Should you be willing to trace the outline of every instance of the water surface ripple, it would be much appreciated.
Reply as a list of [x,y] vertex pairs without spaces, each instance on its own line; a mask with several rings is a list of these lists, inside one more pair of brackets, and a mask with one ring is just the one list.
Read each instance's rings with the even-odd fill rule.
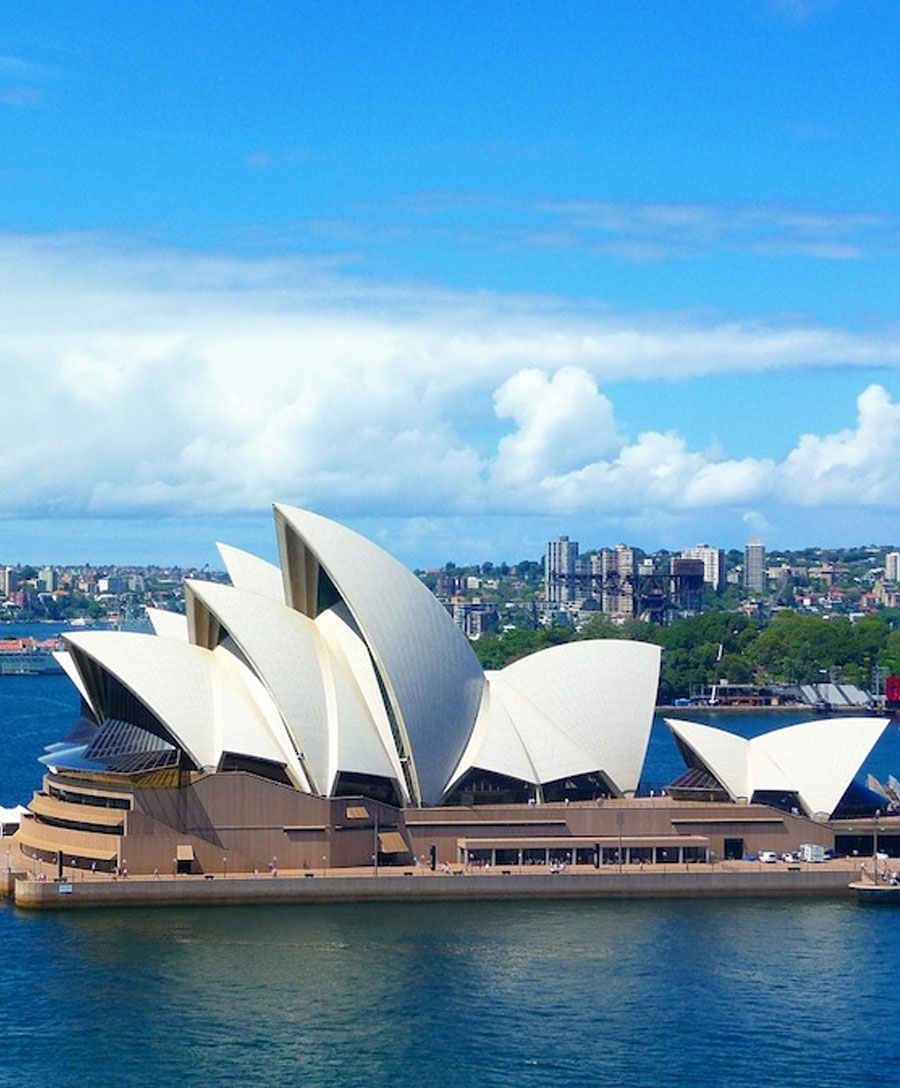
[[[585,1085],[842,1086],[889,1083],[900,1066],[900,1045],[894,1023],[900,953],[900,910],[858,907],[853,901],[649,901],[297,906],[31,914],[0,905],[0,1085],[107,1086],[295,1085],[344,1088],[392,1086],[490,1088]],[[0,722],[5,744],[0,773],[0,804],[26,800],[41,778],[37,757],[46,743],[60,738],[77,713],[77,700],[64,677],[10,678],[0,683]],[[667,781],[679,767],[669,735],[657,721],[648,755],[649,780]],[[900,769],[894,725],[872,757],[875,773]],[[746,716],[732,722],[745,736],[784,721]]]
[[19,1083],[67,1085],[436,1085],[471,1086],[612,1084],[837,1085],[881,1083],[900,1059],[893,1017],[900,912],[841,901],[642,901],[244,907],[33,915],[0,908],[0,941],[5,959],[0,1017],[5,1068]]

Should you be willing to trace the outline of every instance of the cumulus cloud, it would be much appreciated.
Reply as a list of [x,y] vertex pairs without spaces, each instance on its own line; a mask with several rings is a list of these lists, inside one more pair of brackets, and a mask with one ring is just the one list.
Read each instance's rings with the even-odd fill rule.
[[671,381],[709,374],[831,366],[891,366],[900,362],[900,342],[888,333],[865,334],[818,327],[688,322],[677,317],[631,318],[546,297],[493,296],[366,283],[318,261],[233,259],[214,255],[141,251],[92,238],[0,238],[0,374],[3,380],[3,454],[0,458],[0,514],[218,513],[263,510],[275,498],[350,516],[599,511],[637,518],[651,511],[755,507],[765,503],[894,503],[890,474],[900,452],[900,409],[879,385],[861,393],[855,427],[830,435],[803,435],[783,461],[729,456],[726,449],[694,449],[676,429],[628,434],[606,390],[615,380]]
[[563,367],[551,375],[534,368],[518,371],[496,390],[493,397],[495,413],[501,419],[513,419],[517,426],[516,432],[501,439],[493,465],[493,483],[499,490],[524,483],[528,486],[548,472],[571,469],[616,450],[623,444],[617,432],[612,404],[597,388],[589,374],[575,367]]
[[[674,432],[647,431],[630,443],[623,442],[613,456],[590,461],[571,471],[550,470],[528,477],[520,476],[513,491],[498,491],[493,500],[507,507],[527,508],[536,513],[549,509],[561,512],[595,510],[607,513],[621,513],[655,509],[693,509],[718,506],[730,506],[752,500],[772,490],[773,463],[765,460],[712,460],[710,454],[690,450],[685,440]],[[557,425],[564,427],[564,418]]]
[[[894,483],[894,468],[900,455],[900,405],[893,403],[883,386],[872,384],[857,397],[857,426],[826,436],[804,434],[783,461],[750,457],[734,460],[710,451],[693,451],[676,432],[645,432],[633,442],[622,442],[614,454],[587,462],[574,469],[527,456],[533,431],[527,412],[519,421],[519,431],[501,442],[496,465],[506,450],[524,450],[526,455],[518,460],[519,476],[508,475],[500,482],[514,487],[492,497],[495,502],[518,509],[582,511],[592,507],[613,513],[656,509],[694,510],[706,507],[750,507],[744,518],[754,524],[763,516],[751,508],[766,501],[795,506],[900,506]],[[564,399],[557,398],[553,429],[564,434],[569,418],[577,428],[581,412]],[[540,383],[531,371],[520,375],[529,391],[539,395],[549,382]],[[587,375],[580,375],[594,397],[600,396]],[[604,423],[615,433],[611,407]],[[518,386],[517,375],[507,385]]]
[[900,405],[894,404],[883,387],[871,384],[857,399],[857,427],[826,436],[804,434],[779,469],[779,488],[785,500],[800,505],[819,505],[825,503],[840,505],[873,504],[897,505],[894,473],[900,448]]

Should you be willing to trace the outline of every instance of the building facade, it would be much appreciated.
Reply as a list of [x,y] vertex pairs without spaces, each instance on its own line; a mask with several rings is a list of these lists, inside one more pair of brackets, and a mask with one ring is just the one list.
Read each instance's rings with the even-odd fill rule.
[[744,565],[743,582],[745,589],[757,593],[764,593],[766,584],[766,555],[764,543],[758,538],[754,538],[745,546],[744,557]]
[[600,554],[603,590],[602,601],[602,611],[615,617],[629,618],[635,615],[634,577],[635,573],[635,554],[633,549],[620,543],[613,549],[603,549]]
[[578,588],[576,582],[576,573],[579,550],[578,542],[570,540],[568,536],[563,535],[556,541],[548,542],[545,560],[545,582],[547,603],[552,607],[575,601],[578,596]]
[[682,551],[682,557],[686,559],[695,559],[703,561],[703,578],[704,584],[708,585],[718,592],[725,586],[725,551],[702,543]]

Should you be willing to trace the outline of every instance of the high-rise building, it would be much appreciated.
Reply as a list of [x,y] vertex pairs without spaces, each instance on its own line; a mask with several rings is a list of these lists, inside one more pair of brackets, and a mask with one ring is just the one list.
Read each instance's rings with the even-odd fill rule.
[[601,553],[601,566],[603,583],[602,612],[620,616],[632,616],[634,612],[634,589],[632,580],[635,570],[634,550],[623,544],[618,544],[615,549],[604,549]]
[[548,604],[557,605],[573,601],[577,595],[577,589],[575,577],[579,546],[577,542],[569,540],[568,536],[563,535],[556,541],[548,542],[545,560],[545,574],[546,596]]
[[885,558],[885,577],[886,581],[897,584],[900,583],[900,552],[895,551],[887,554]]
[[760,594],[765,590],[766,573],[765,560],[766,555],[764,543],[758,538],[754,538],[745,546],[744,559],[744,588]]
[[684,549],[681,556],[686,559],[697,559],[702,560],[704,568],[703,579],[705,584],[709,585],[717,591],[723,588],[725,581],[725,555],[724,550],[701,543],[692,548]]
[[58,576],[57,571],[53,568],[48,566],[43,568],[39,571],[38,578],[38,587],[42,592],[53,593],[58,587]]

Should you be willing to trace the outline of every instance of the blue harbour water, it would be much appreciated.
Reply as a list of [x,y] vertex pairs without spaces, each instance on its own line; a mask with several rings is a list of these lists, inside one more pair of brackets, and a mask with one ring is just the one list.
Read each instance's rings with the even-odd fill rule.
[[[900,972],[900,909],[861,907],[852,901],[647,901],[305,906],[108,911],[40,915],[0,905],[0,1085],[109,1086],[161,1085],[446,1086],[706,1085],[841,1086],[889,1083],[900,1065],[894,1009]],[[0,678],[0,730],[4,739],[0,779],[0,803],[24,802],[41,779],[37,758],[45,744],[62,736],[78,710],[72,687],[64,677]],[[666,781],[681,762],[658,721],[648,757],[648,780]],[[900,732],[894,724],[870,760],[875,773],[900,770]],[[794,719],[789,716],[739,715],[716,721],[747,735]]]

